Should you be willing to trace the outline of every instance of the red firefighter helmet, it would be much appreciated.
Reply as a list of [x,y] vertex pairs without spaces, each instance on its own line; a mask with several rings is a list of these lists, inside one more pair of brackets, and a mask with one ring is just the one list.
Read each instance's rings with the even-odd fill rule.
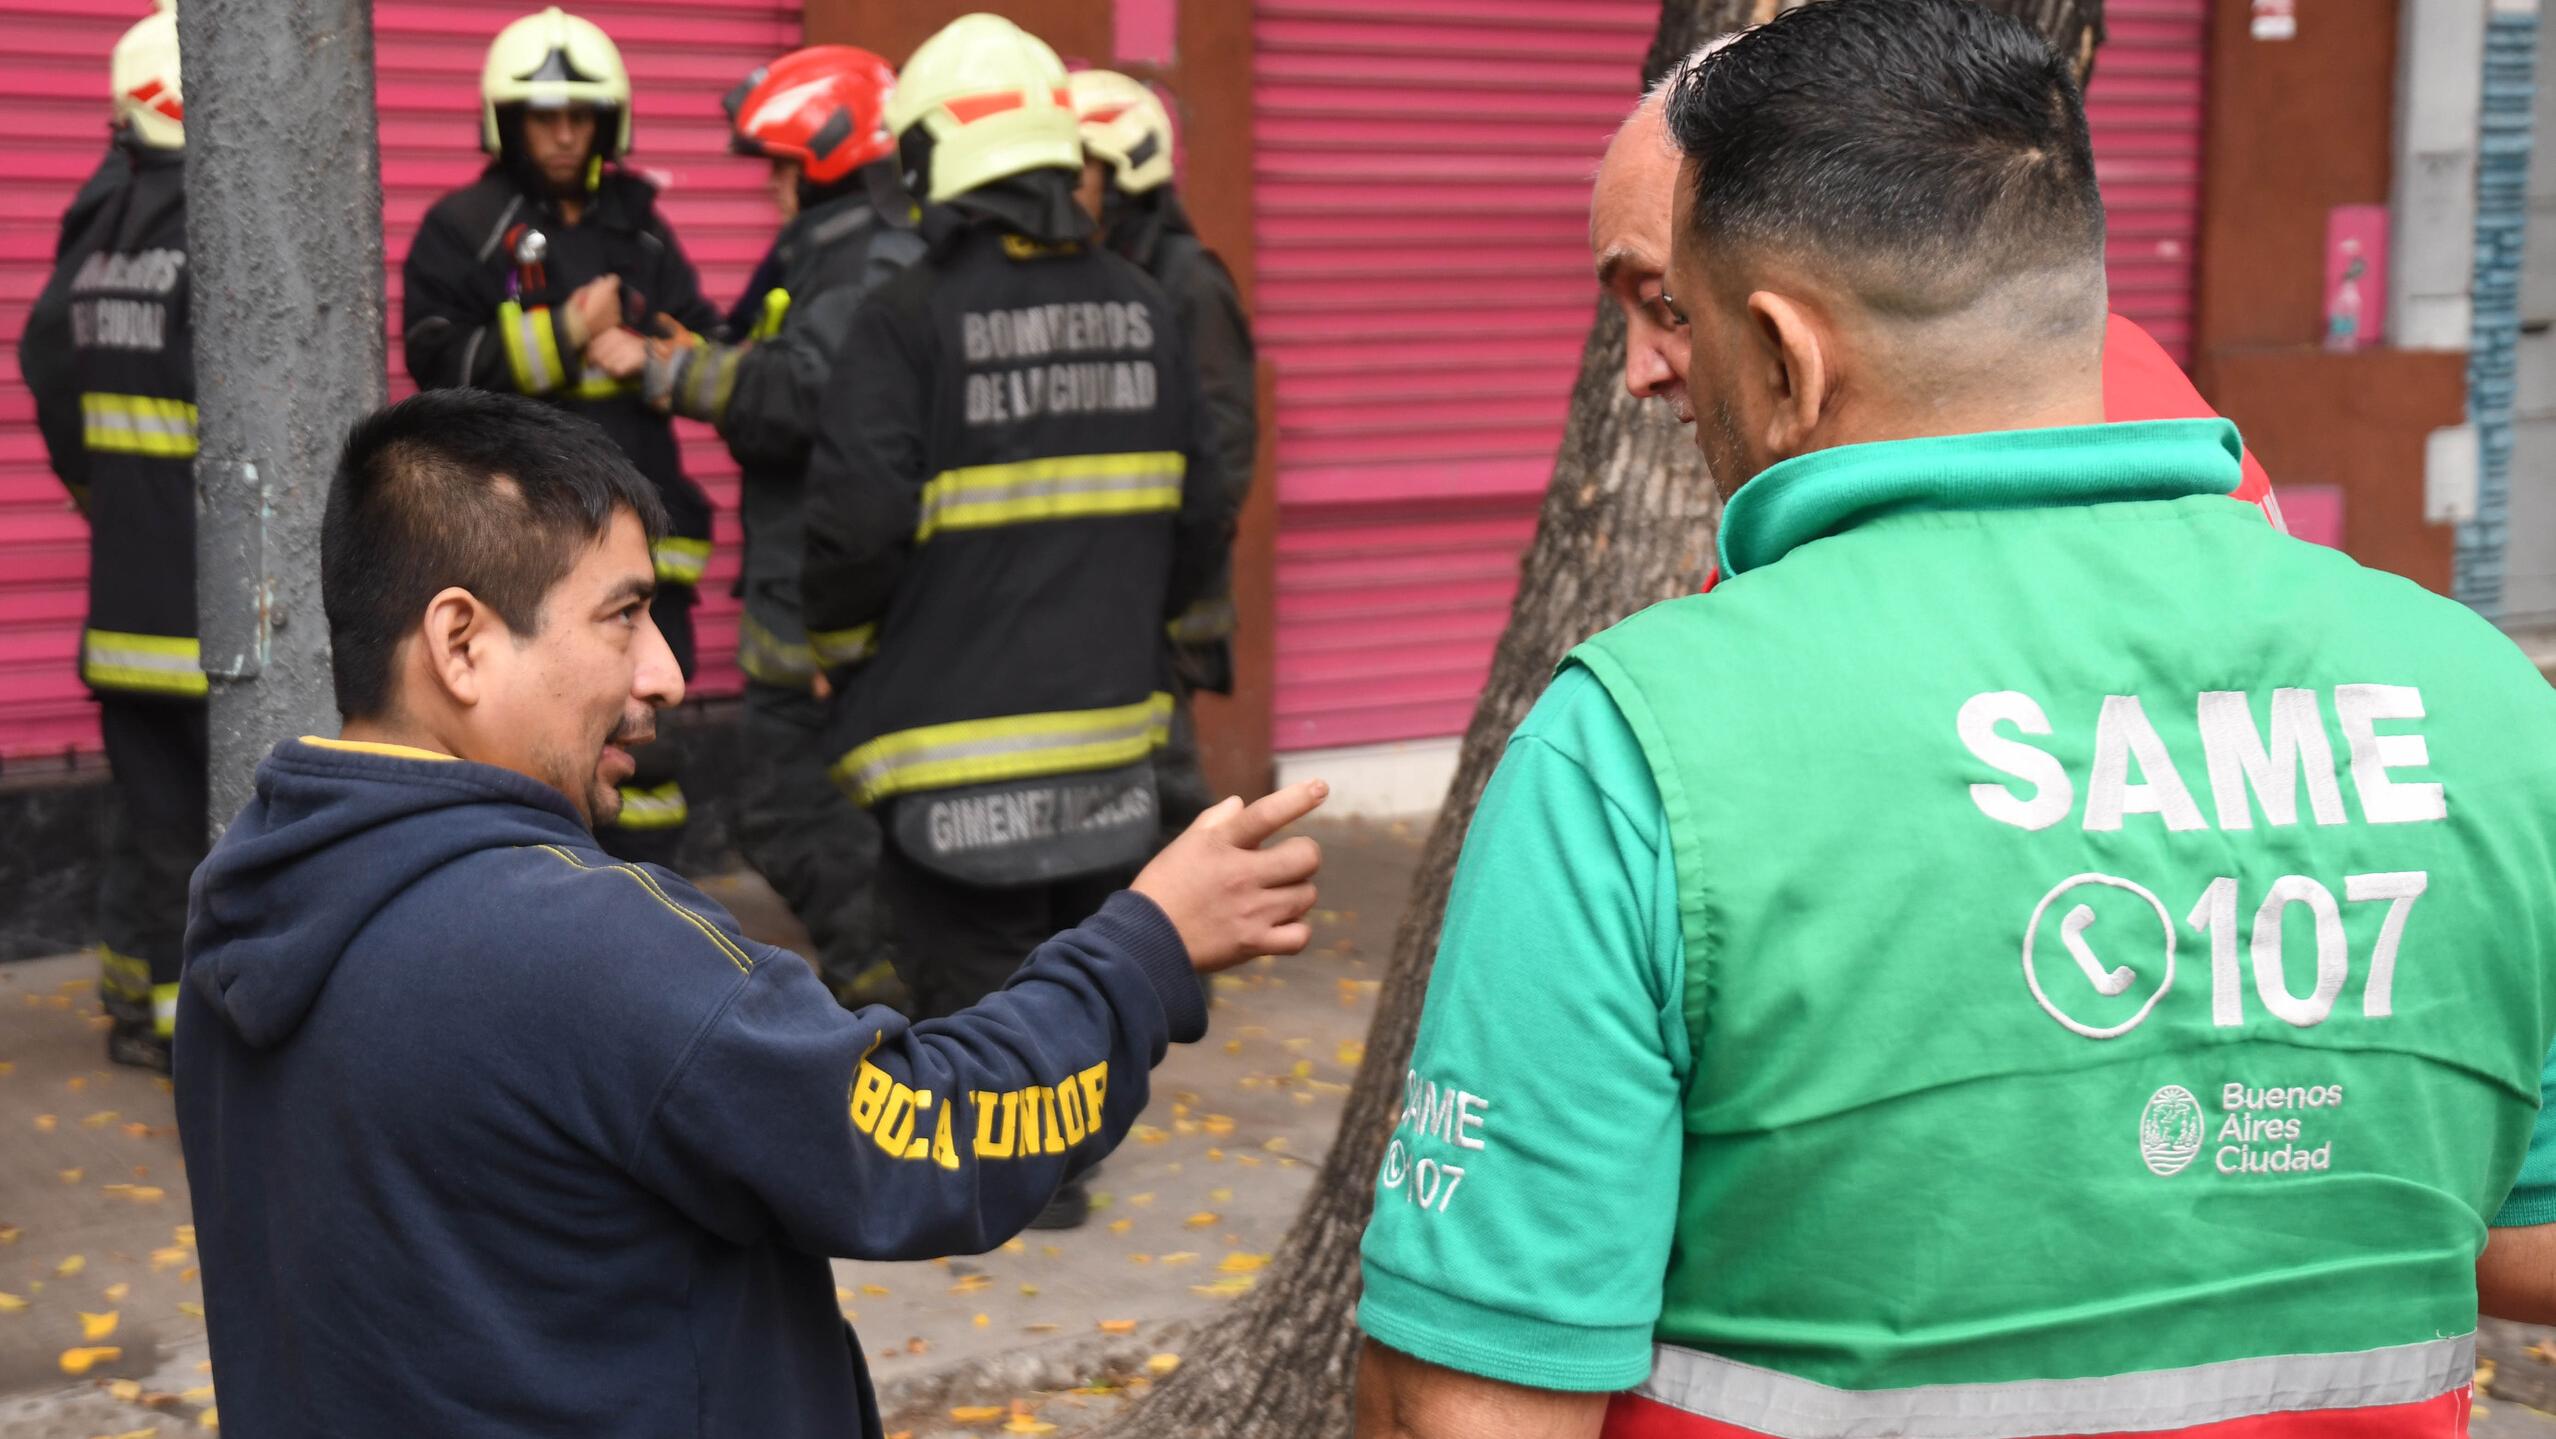
[[868,164],[896,153],[896,140],[885,124],[885,109],[896,80],[893,67],[871,52],[849,45],[818,45],[791,52],[754,71],[723,100],[732,126],[732,147],[737,153],[798,161],[804,181],[819,186],[837,183]]

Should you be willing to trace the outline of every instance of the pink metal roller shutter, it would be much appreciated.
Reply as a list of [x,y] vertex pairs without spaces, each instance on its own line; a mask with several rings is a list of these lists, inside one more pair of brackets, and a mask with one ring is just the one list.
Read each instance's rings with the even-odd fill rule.
[[[72,668],[85,601],[86,530],[47,467],[14,357],[26,310],[48,275],[59,213],[101,155],[107,129],[107,54],[117,35],[150,10],[146,0],[0,0],[0,332],[0,650],[0,761],[21,767],[98,748],[93,712]],[[614,34],[635,77],[638,122],[635,162],[666,181],[665,208],[715,304],[730,303],[776,228],[757,163],[728,156],[718,98],[752,67],[800,41],[798,0],[603,0],[573,7]],[[398,355],[398,264],[427,204],[477,172],[477,69],[488,40],[502,24],[536,7],[531,0],[457,0],[428,4],[384,2],[376,12],[394,394],[412,389]],[[718,543],[700,614],[701,694],[734,693],[734,607],[725,590],[736,569],[735,466],[708,428],[680,422],[687,466],[722,506]]]
[[[1469,716],[1516,586],[1515,566],[1549,475],[1593,301],[1585,239],[1587,176],[1629,103],[1658,9],[1648,0],[1256,0],[1255,114],[1259,340],[1277,368],[1278,540],[1276,747],[1291,750],[1459,734]],[[2203,0],[2115,0],[2092,104],[2098,163],[2113,211],[2113,301],[2181,357],[2188,347],[2199,162]]]
[[2180,364],[2189,362],[2199,218],[2207,0],[2109,0],[2104,10],[2108,34],[2088,96],[2089,121],[2109,220],[2108,266],[2112,308],[2148,329]]
[[[759,162],[729,155],[720,98],[753,67],[801,43],[799,0],[574,0],[564,7],[602,26],[615,40],[633,76],[635,128],[631,164],[659,181],[663,208],[679,242],[700,271],[704,292],[723,312],[732,303],[778,227]],[[504,23],[539,7],[533,0],[384,0],[375,8],[393,394],[412,390],[399,349],[400,266],[420,218],[435,199],[478,174],[478,76],[487,43]],[[737,606],[727,593],[738,567],[737,470],[724,446],[707,426],[678,420],[684,465],[719,507],[714,554],[695,614],[699,668],[690,692],[697,697],[733,695],[741,682],[735,666]]]

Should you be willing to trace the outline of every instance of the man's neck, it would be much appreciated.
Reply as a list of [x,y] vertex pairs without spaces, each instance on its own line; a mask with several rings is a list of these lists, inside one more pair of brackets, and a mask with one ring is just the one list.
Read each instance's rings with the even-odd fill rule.
[[347,718],[342,725],[340,738],[353,742],[392,745],[463,758],[459,747],[429,726],[417,724],[395,714],[365,718]]
[[1870,442],[2100,424],[2105,418],[2099,380],[2094,385],[2058,392],[1965,403],[1954,401],[1919,402],[1871,407],[1843,418],[1827,439],[1828,447]]

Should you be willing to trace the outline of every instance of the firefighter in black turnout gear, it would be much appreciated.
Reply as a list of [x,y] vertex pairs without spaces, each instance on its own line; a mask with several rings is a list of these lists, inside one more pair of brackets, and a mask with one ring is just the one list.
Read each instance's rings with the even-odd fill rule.
[[[1253,481],[1258,434],[1255,346],[1240,296],[1224,262],[1201,242],[1174,190],[1174,138],[1168,111],[1153,91],[1132,77],[1102,69],[1074,72],[1070,89],[1081,127],[1086,167],[1080,197],[1110,249],[1142,267],[1169,294],[1197,371],[1203,400],[1202,425],[1229,492],[1224,503],[1238,515]],[[1235,678],[1232,639],[1235,621],[1229,551],[1219,562],[1203,592],[1170,624],[1178,702],[1170,743],[1156,760],[1166,843],[1214,800],[1200,762],[1189,696],[1198,690],[1231,695]]]
[[[739,848],[808,927],[828,987],[847,1005],[908,999],[891,966],[875,886],[882,834],[875,816],[848,801],[828,777],[827,683],[801,607],[802,502],[813,435],[837,397],[836,346],[863,295],[922,255],[883,114],[895,71],[880,57],[850,46],[816,46],[791,53],[754,72],[726,98],[735,150],[772,161],[775,198],[787,222],[719,342],[697,338],[652,340],[644,388],[653,405],[715,425],[741,466],[744,543],[739,661],[746,677]],[[838,664],[862,657],[860,645],[821,635]]]
[[117,1062],[168,1070],[190,876],[207,848],[207,685],[196,635],[193,460],[197,452],[183,176],[183,108],[175,15],[166,9],[134,25],[116,45],[111,65],[116,124],[114,151],[64,216],[54,276],[30,312],[20,345],[21,365],[56,472],[90,523],[89,603],[79,660],[82,677],[96,698],[116,795],[98,897],[102,998],[110,1018],[108,1053]]
[[999,17],[965,16],[923,44],[900,73],[890,112],[909,189],[924,196],[925,258],[865,299],[844,342],[840,398],[828,411],[810,468],[803,589],[812,630],[866,633],[873,655],[838,675],[832,734],[836,782],[885,820],[889,841],[880,872],[903,970],[924,1016],[950,1013],[1000,985],[1039,936],[1079,921],[1154,850],[1158,807],[1152,767],[1173,711],[1164,625],[1190,602],[1230,540],[1230,495],[1201,439],[1195,378],[1168,297],[1138,269],[1096,245],[1072,194],[1082,155],[1063,68],[1049,47]]
[[[649,334],[687,335],[714,327],[719,316],[700,294],[698,277],[657,208],[654,186],[615,164],[629,152],[632,128],[629,80],[619,53],[601,28],[553,7],[508,24],[491,44],[482,76],[482,147],[494,157],[478,181],[443,197],[427,212],[404,264],[404,345],[409,372],[421,387],[481,387],[525,393],[571,408],[598,423],[663,496],[673,527],[656,548],[657,588],[651,611],[688,679],[696,668],[691,613],[710,556],[711,507],[683,472],[671,421],[641,393]],[[609,850],[623,857],[671,864],[689,813],[679,779],[680,749],[670,736],[639,751],[639,770],[624,786],[620,821],[599,831]]]

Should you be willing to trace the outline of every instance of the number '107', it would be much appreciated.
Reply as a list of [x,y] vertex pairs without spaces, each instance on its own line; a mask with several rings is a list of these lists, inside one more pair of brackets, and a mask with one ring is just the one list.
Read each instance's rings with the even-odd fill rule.
[[[2334,895],[2314,878],[2288,874],[2274,881],[2255,911],[2249,936],[2254,988],[2266,1011],[2295,1027],[2313,1027],[2328,1018],[2347,980],[2350,956],[2341,912]],[[2392,1014],[2393,980],[2399,949],[2411,909],[2429,886],[2425,870],[2350,875],[2345,878],[2346,903],[2388,902],[2362,993],[2362,1016],[2382,1019]],[[2211,940],[2214,1026],[2235,1027],[2243,1023],[2243,982],[2239,972],[2239,881],[2222,875],[2207,887],[2185,922]],[[2316,950],[2315,982],[2307,995],[2295,995],[2288,987],[2283,954],[2285,917],[2293,904],[2305,906],[2312,915]]]

